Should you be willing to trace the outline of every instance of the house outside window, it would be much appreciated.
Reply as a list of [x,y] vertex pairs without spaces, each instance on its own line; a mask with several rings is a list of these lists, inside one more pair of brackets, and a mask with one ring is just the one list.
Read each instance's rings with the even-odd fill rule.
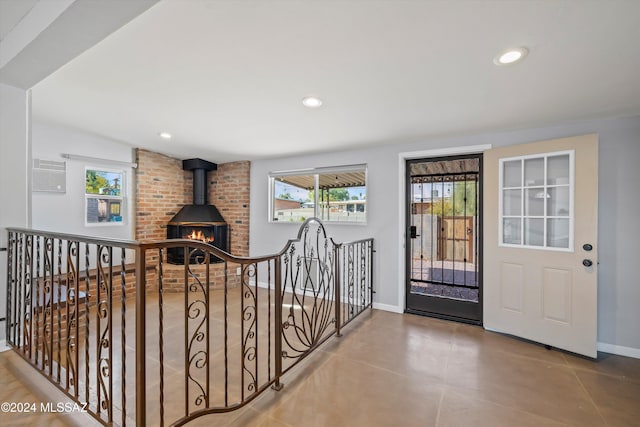
[[326,222],[337,223],[355,223],[364,224],[367,220],[367,189],[366,178],[367,174],[366,165],[352,165],[346,166],[290,171],[273,172],[269,174],[270,201],[269,212],[269,222],[286,223],[298,223],[312,217],[316,217]]
[[121,170],[99,170],[91,168],[85,168],[85,225],[89,226],[98,225],[118,225],[123,224],[124,214],[124,180],[125,172]]

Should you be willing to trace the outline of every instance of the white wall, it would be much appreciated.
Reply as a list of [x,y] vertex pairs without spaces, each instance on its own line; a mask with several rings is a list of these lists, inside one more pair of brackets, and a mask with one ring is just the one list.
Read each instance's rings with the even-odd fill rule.
[[368,225],[327,225],[328,233],[340,241],[374,236],[376,249],[374,270],[376,294],[373,301],[386,308],[404,309],[404,301],[400,301],[399,291],[404,285],[401,279],[404,266],[400,264],[399,225],[405,221],[400,217],[398,204],[399,168],[398,153],[452,147],[491,144],[495,147],[590,133],[600,133],[599,229],[599,289],[598,342],[640,350],[640,333],[637,327],[640,323],[640,276],[637,272],[637,244],[640,239],[640,199],[637,187],[640,183],[640,117],[605,119],[568,123],[550,127],[425,140],[419,142],[388,145],[350,151],[257,161],[251,163],[251,203],[250,248],[251,256],[278,252],[288,239],[296,235],[298,225],[282,223],[274,224],[268,223],[268,173],[272,171],[362,163],[368,164]]
[[[62,153],[119,161],[129,163],[135,161],[135,155],[131,146],[106,138],[72,129],[41,122],[35,120],[32,125],[32,157],[44,160],[66,161],[66,193],[32,192],[32,225],[33,229],[108,238],[133,239],[135,222],[134,211],[133,175],[131,167],[113,165],[107,162],[70,160],[61,157]],[[97,225],[89,226],[85,225],[85,167],[110,170],[123,170],[126,174],[124,187],[125,207],[126,213],[121,224]]]
[[[30,114],[30,96],[27,91],[2,84],[0,84],[0,201],[0,248],[7,248],[7,234],[6,227],[29,227],[29,189],[28,166],[30,151],[29,133],[28,129]],[[7,273],[6,269],[7,253],[3,250],[0,254],[0,318],[6,318],[6,305]],[[0,321],[0,342],[5,340],[6,321]]]

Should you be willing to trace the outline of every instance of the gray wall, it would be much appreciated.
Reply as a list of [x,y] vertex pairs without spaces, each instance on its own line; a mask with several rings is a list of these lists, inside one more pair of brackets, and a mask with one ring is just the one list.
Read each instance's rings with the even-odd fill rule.
[[[32,225],[34,229],[107,238],[133,239],[135,222],[133,206],[135,202],[134,193],[132,168],[103,162],[98,159],[114,160],[128,163],[134,161],[134,152],[131,146],[96,135],[33,120],[32,127],[32,157],[36,159],[66,162],[66,193],[32,192]],[[85,166],[101,170],[122,170],[125,174],[123,192],[125,213],[121,224],[102,224],[90,226],[85,225]],[[97,160],[67,160],[61,157],[62,153],[92,157]]]
[[451,147],[491,144],[495,147],[590,133],[600,134],[599,221],[599,287],[598,342],[640,350],[640,333],[637,327],[640,323],[640,276],[637,272],[637,257],[640,253],[636,246],[640,240],[640,200],[638,187],[640,179],[640,116],[630,118],[604,119],[569,123],[541,128],[480,134],[438,139],[434,138],[412,143],[393,144],[348,151],[276,159],[253,161],[251,169],[251,211],[250,240],[251,256],[279,251],[288,239],[295,235],[298,224],[268,224],[268,173],[272,171],[362,163],[368,164],[368,187],[367,192],[369,216],[367,225],[327,225],[328,232],[338,240],[343,241],[374,236],[377,251],[375,259],[375,301],[380,308],[404,309],[404,301],[399,301],[402,265],[399,260],[399,224],[405,220],[400,217],[398,203],[399,173],[399,153]]
[[[29,227],[29,192],[28,167],[30,152],[30,142],[28,129],[30,114],[30,107],[29,94],[24,90],[0,84],[0,201],[0,247],[7,248],[7,232],[5,227]],[[6,308],[7,252],[0,252],[0,318],[6,318]],[[5,339],[6,321],[0,321],[0,342]]]

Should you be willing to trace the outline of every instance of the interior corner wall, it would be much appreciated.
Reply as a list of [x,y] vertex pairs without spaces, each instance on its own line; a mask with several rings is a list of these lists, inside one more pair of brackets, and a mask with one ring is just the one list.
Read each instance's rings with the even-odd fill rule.
[[[38,121],[32,123],[32,139],[33,151],[32,158],[37,159],[66,162],[66,193],[32,192],[32,228],[40,230],[99,237],[132,240],[135,223],[134,210],[133,175],[131,166],[114,165],[104,160],[111,160],[128,163],[133,162],[133,150],[129,145],[110,139],[77,130]],[[111,224],[86,225],[85,220],[86,213],[85,200],[85,167],[101,170],[116,170],[125,172],[123,189],[125,214],[122,223]],[[81,160],[68,160],[60,156],[64,153],[95,158],[95,161]]]
[[230,245],[229,252],[237,256],[249,256],[250,202],[250,170],[251,164],[248,160],[218,164],[217,170],[209,173],[209,203],[214,204],[218,209],[229,225],[230,233]]
[[404,265],[399,264],[401,246],[398,231],[405,218],[399,218],[398,194],[399,180],[402,172],[399,168],[399,153],[445,148],[489,144],[496,147],[591,133],[599,133],[599,241],[598,342],[640,351],[640,334],[637,327],[640,323],[640,311],[636,308],[640,297],[640,282],[636,271],[637,243],[640,239],[640,223],[637,219],[640,208],[637,185],[640,181],[640,116],[624,118],[610,118],[566,123],[549,127],[478,134],[369,147],[356,150],[253,161],[251,167],[251,179],[250,252],[252,256],[274,253],[282,249],[288,239],[295,237],[299,225],[287,223],[268,223],[268,172],[276,171],[366,163],[368,167],[368,181],[367,196],[368,221],[366,225],[349,225],[327,224],[328,234],[340,242],[368,237],[375,238],[374,276],[375,304],[401,312],[406,304],[400,298]]
[[[30,95],[27,91],[0,83],[0,201],[0,248],[7,248],[7,227],[28,227],[30,222],[29,215],[29,184],[30,136],[29,132],[30,112]],[[7,252],[3,250],[0,254],[0,319],[5,319],[7,315],[6,309],[7,273]],[[6,339],[6,320],[0,320],[0,343]]]

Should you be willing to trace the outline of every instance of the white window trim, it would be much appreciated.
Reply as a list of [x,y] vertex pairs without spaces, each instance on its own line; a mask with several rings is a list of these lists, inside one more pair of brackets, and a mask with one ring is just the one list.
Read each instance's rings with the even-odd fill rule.
[[[359,171],[365,170],[365,177],[366,201],[368,206],[369,202],[368,179],[368,168],[367,164],[355,164],[353,165],[346,165],[331,167],[323,167],[269,172],[268,177],[268,193],[269,201],[268,205],[267,220],[269,224],[291,224],[290,222],[284,221],[273,221],[275,189],[275,178],[283,176],[315,175],[314,198],[314,216],[319,218],[317,209],[318,205],[318,192],[319,175],[324,174]],[[322,221],[327,224],[344,225],[354,225],[358,226],[367,225],[369,218],[369,209],[365,208],[365,221]]]
[[[575,182],[575,150],[560,151],[541,153],[537,153],[532,155],[520,156],[499,159],[499,183],[498,245],[500,247],[528,249],[574,253],[574,227],[575,209],[574,204]],[[524,243],[518,244],[503,243],[503,207],[504,189],[503,185],[504,163],[517,160],[521,161],[521,169],[522,179],[520,188],[521,190],[521,213],[519,217],[522,220],[521,225],[521,242],[524,242],[524,220],[526,217],[524,207],[525,191],[527,188],[524,184],[524,161],[528,159],[545,158],[544,179],[543,189],[548,188],[547,181],[547,158],[569,154],[569,246],[568,248],[562,248],[546,246],[547,215],[545,202],[545,211],[542,217],[544,221],[544,246],[525,245]]]

